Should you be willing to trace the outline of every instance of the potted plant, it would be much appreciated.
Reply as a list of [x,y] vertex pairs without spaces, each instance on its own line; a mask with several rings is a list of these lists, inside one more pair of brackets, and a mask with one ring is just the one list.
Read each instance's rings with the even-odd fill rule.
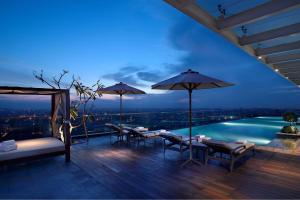
[[297,134],[298,132],[298,130],[296,126],[294,125],[296,124],[298,120],[298,116],[293,112],[287,112],[283,114],[283,120],[290,123],[289,124],[288,126],[284,126],[281,130],[282,133]]

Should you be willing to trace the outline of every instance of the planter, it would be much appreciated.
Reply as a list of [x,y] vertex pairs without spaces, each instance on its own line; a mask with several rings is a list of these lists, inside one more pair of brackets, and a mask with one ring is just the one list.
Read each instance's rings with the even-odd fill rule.
[[290,133],[286,133],[278,132],[276,133],[277,137],[289,139],[296,139],[300,138],[300,133],[299,132],[295,134]]

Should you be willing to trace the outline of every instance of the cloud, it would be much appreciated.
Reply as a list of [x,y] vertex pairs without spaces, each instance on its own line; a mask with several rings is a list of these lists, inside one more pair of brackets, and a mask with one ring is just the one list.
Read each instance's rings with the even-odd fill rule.
[[142,87],[147,87],[147,85],[142,82],[138,75],[138,73],[142,70],[146,69],[148,67],[142,66],[126,66],[121,68],[120,68],[118,72],[107,74],[106,74],[102,76],[104,79],[108,79],[113,80],[117,82],[122,82],[126,83],[130,85]]
[[116,72],[118,73],[113,73],[104,75],[103,78],[113,80],[117,82],[122,82],[130,85],[143,87],[147,86],[144,84],[139,82],[139,80],[134,76],[136,75],[126,75],[120,72]]
[[145,68],[146,67],[140,66],[124,66],[126,67],[122,67],[120,70],[121,72],[126,73],[133,73],[141,70]]
[[[193,94],[194,108],[205,107],[215,108],[218,107],[271,107],[296,107],[300,105],[296,99],[300,97],[299,89],[293,86],[287,81],[258,61],[254,58],[232,44],[224,38],[195,22],[191,19],[185,17],[175,21],[175,24],[169,30],[168,40],[171,47],[183,53],[183,56],[179,57],[175,63],[163,63],[160,71],[142,71],[136,74],[140,79],[150,82],[160,81],[167,78],[178,74],[190,68],[206,75],[235,84],[235,86],[217,89],[196,91]],[[147,102],[152,105],[150,102],[154,102],[163,107],[171,105],[178,107],[184,106],[186,102],[186,93],[176,92],[155,96],[149,96]],[[165,99],[173,100],[173,104]],[[286,96],[290,96],[295,98],[286,98]]]
[[[178,74],[190,68],[206,75],[235,84],[233,87],[207,90],[201,90],[193,92],[193,108],[217,108],[256,107],[298,107],[300,103],[296,100],[300,98],[299,90],[258,61],[241,50],[222,37],[188,18],[184,18],[176,19],[174,24],[169,30],[168,39],[170,46],[178,51],[182,52],[182,56],[178,57],[175,62],[162,63],[161,68],[156,70],[149,67],[141,66],[128,66],[121,68],[118,72],[105,75],[104,77],[117,81],[123,81],[138,86],[158,82]],[[185,108],[187,108],[187,93],[184,91],[175,91],[170,93],[160,94],[151,94],[146,96],[141,99],[135,99],[127,103],[129,107]],[[286,98],[287,95],[294,98]]]
[[165,75],[158,71],[154,72],[155,71],[142,71],[137,73],[138,78],[144,81],[150,82],[154,83],[153,82],[161,81],[165,76]]

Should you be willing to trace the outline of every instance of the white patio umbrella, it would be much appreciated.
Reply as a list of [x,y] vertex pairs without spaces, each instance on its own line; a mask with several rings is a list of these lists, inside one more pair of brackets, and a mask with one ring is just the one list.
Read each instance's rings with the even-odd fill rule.
[[112,94],[119,95],[120,97],[120,127],[123,127],[121,126],[122,120],[123,109],[122,100],[122,96],[124,95],[131,94],[129,95],[142,94],[146,94],[145,92],[136,88],[130,86],[124,83],[121,82],[116,84],[115,85],[103,88],[99,88],[97,91],[102,94]]
[[192,71],[190,68],[189,70],[169,79],[163,81],[156,84],[152,85],[152,89],[169,90],[187,90],[189,94],[189,141],[190,155],[189,159],[182,164],[182,167],[190,162],[195,162],[193,163],[199,164],[201,164],[194,160],[193,161],[192,152],[192,140],[191,142],[192,134],[192,91],[195,90],[203,89],[216,88],[225,87],[233,85],[234,84],[224,82],[220,80],[216,79],[203,75],[198,72]]

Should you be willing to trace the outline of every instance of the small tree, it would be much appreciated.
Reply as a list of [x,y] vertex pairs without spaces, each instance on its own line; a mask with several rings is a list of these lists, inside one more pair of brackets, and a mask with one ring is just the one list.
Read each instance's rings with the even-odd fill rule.
[[283,114],[283,120],[290,123],[290,127],[291,126],[298,121],[298,119],[297,115],[293,112],[287,112]]
[[96,91],[104,86],[101,84],[99,79],[95,84],[90,87],[83,85],[79,78],[78,79],[74,81],[74,87],[76,91],[77,96],[79,97],[79,101],[75,101],[71,108],[71,116],[75,121],[75,119],[80,111],[81,109],[81,120],[84,130],[87,141],[88,139],[87,121],[94,122],[95,120],[94,114],[91,112],[93,105],[92,103],[88,108],[88,103],[96,100],[97,96],[101,97],[101,94]]
[[[70,133],[75,128],[83,126],[87,142],[88,139],[87,121],[93,122],[95,118],[92,112],[91,113],[92,107],[92,103],[88,106],[91,101],[95,101],[97,97],[102,97],[97,91],[98,88],[102,88],[103,86],[98,79],[95,84],[90,87],[83,84],[80,78],[81,77],[75,78],[73,74],[71,83],[63,89],[74,89],[79,99],[71,102],[70,113],[71,121],[75,121],[77,117],[81,116],[81,123],[77,125],[70,124]],[[55,75],[52,79],[52,82],[44,77],[43,70],[39,73],[34,72],[35,78],[54,89],[62,89],[62,81],[67,74],[68,74],[68,70],[63,70],[57,79]],[[63,127],[61,125],[60,129]]]

